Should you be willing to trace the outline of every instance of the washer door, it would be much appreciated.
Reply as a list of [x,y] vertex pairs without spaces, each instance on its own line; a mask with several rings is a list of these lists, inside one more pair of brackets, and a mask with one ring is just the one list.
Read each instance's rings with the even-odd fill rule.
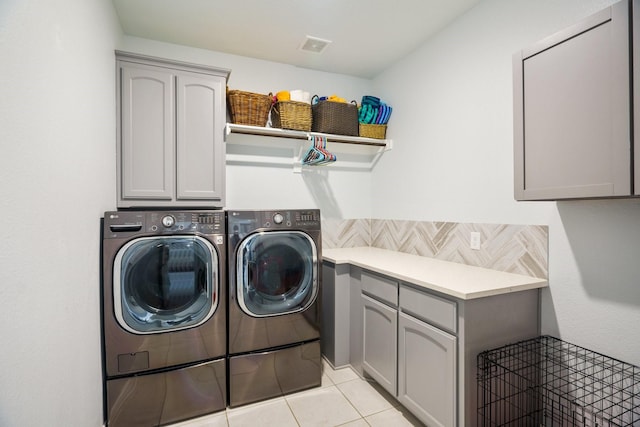
[[218,305],[219,286],[218,279],[218,257],[215,249],[210,242],[198,236],[165,236],[140,238],[129,242],[119,250],[115,258],[113,275],[114,279],[113,290],[115,315],[120,326],[130,332],[138,334],[151,334],[184,329],[201,325],[212,316]]
[[318,291],[317,254],[316,245],[308,234],[296,231],[273,231],[253,234],[246,237],[238,247],[236,268],[237,286],[237,299],[242,310],[247,314],[254,317],[263,317],[294,313],[304,310],[315,301]]

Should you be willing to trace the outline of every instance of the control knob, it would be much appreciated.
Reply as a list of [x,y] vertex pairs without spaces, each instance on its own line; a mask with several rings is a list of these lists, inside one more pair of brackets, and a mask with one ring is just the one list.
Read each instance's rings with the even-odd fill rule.
[[172,227],[175,223],[175,219],[174,217],[170,215],[167,215],[162,218],[162,223],[164,227],[168,228]]
[[282,224],[282,223],[284,220],[284,218],[282,214],[281,213],[277,213],[273,216],[273,220],[275,224]]

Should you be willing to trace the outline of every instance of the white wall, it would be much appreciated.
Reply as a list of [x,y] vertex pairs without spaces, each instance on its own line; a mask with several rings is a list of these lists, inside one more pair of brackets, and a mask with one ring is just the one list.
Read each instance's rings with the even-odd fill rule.
[[604,0],[485,0],[440,33],[411,55],[374,80],[374,91],[395,107],[388,131],[395,148],[384,156],[373,174],[373,186],[383,197],[373,199],[373,217],[465,222],[549,225],[550,288],[543,292],[542,331],[635,364],[640,364],[640,329],[633,327],[640,322],[640,244],[640,201],[518,202],[513,201],[512,96],[512,53],[612,3]]
[[[73,427],[100,426],[103,421],[102,395],[99,280],[100,258],[99,219],[105,211],[115,209],[115,73],[114,48],[233,69],[230,88],[261,92],[302,88],[322,94],[336,93],[349,98],[361,97],[370,88],[371,81],[133,38],[123,39],[111,1],[58,0],[47,2],[28,0],[4,0],[0,2],[0,147],[0,209],[3,226],[0,230],[0,345],[0,426],[63,425]],[[294,175],[290,169],[256,167],[235,165],[228,169],[229,208],[320,207],[325,215],[336,217],[370,217],[371,183],[368,173],[314,171]]]
[[121,32],[111,1],[58,0],[54,1],[2,0],[0,6],[0,202],[0,338],[0,426],[98,426],[102,424],[102,389],[101,382],[99,296],[99,220],[105,210],[114,208],[115,200],[115,89],[113,51]]
[[[324,218],[338,218],[369,217],[371,212],[372,187],[369,173],[346,171],[329,171],[320,167],[313,170],[306,169],[300,174],[293,173],[291,167],[274,167],[252,164],[233,164],[227,166],[227,209],[251,209],[320,208]],[[193,48],[133,37],[125,36],[119,49],[142,54],[189,62],[204,64],[232,70],[228,83],[229,89],[254,92],[264,94],[275,93],[281,90],[303,89],[313,94],[324,95],[337,94],[349,100],[354,99],[358,101],[372,89],[370,80],[300,68],[288,65]],[[233,135],[235,141],[245,137]],[[263,138],[262,143],[269,144],[269,140]]]

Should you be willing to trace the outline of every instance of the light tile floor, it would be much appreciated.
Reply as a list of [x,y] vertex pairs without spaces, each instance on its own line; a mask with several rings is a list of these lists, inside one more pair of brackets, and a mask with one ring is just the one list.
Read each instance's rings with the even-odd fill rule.
[[172,427],[331,427],[337,426],[352,427],[399,427],[422,426],[422,424],[417,420],[392,397],[376,384],[362,379],[350,368],[334,369],[323,359],[323,369],[322,385],[316,388],[269,400],[223,411],[207,416],[172,425]]

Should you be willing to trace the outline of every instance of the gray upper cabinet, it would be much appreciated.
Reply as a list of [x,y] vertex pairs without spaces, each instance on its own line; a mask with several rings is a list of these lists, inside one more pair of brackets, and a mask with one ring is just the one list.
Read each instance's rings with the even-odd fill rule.
[[630,196],[634,195],[632,163],[630,44],[630,3],[623,1],[585,19],[577,24],[514,54],[514,192],[516,200],[550,200]]
[[222,208],[225,202],[225,161],[224,128],[226,120],[226,105],[225,101],[226,83],[229,71],[118,52],[117,57],[118,99],[118,139],[117,143],[118,165],[118,207],[164,207],[168,206]]

